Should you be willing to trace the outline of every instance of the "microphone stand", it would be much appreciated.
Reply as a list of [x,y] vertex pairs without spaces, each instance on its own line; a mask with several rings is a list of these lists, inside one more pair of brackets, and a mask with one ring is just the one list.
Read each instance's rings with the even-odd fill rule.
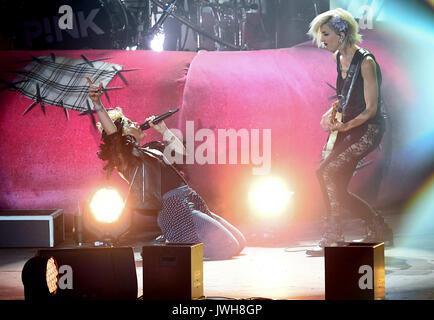
[[151,29],[148,33],[148,37],[151,37],[155,35],[156,32],[157,34],[159,30],[164,22],[170,14],[174,11],[177,0],[174,0],[168,4],[166,8],[163,8],[163,13],[154,26],[153,25]]

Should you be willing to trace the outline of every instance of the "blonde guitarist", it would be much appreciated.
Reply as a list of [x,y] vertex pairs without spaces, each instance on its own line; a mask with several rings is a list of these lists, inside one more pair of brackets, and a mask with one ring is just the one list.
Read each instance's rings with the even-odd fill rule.
[[380,67],[372,53],[356,45],[361,40],[358,23],[348,11],[340,8],[324,12],[314,18],[310,25],[309,34],[321,49],[323,48],[334,54],[337,67],[336,93],[339,98],[339,103],[335,103],[331,109],[325,113],[321,121],[323,129],[330,132],[328,141],[324,151],[324,158],[316,172],[324,199],[325,209],[325,229],[321,239],[315,248],[307,250],[306,254],[312,256],[323,256],[325,247],[338,245],[345,240],[342,221],[344,214],[350,214],[365,221],[366,233],[361,241],[368,242],[387,242],[392,243],[393,239],[392,231],[386,224],[383,219],[368,203],[349,191],[348,187],[359,162],[371,152],[379,146],[384,133],[384,118],[381,108],[381,74]]

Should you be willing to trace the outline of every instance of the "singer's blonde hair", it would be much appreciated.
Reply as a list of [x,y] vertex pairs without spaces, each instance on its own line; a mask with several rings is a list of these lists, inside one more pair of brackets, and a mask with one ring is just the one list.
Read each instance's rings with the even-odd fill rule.
[[[111,120],[114,122],[119,119],[122,119],[122,135],[128,135],[130,130],[131,125],[133,122],[128,118],[124,115],[122,109],[119,107],[115,107],[117,108],[107,110],[107,112]],[[103,128],[101,123],[97,121],[97,127],[101,134],[103,132]]]
[[348,28],[344,31],[345,35],[343,40],[342,47],[351,46],[358,42],[362,42],[362,37],[359,33],[359,26],[357,22],[351,14],[347,11],[341,8],[336,9],[327,11],[315,17],[310,24],[310,28],[307,34],[311,37],[318,47],[322,46],[321,38],[321,34],[320,27],[326,23],[338,36],[340,32],[332,22],[332,18],[339,18],[344,21],[348,24]]

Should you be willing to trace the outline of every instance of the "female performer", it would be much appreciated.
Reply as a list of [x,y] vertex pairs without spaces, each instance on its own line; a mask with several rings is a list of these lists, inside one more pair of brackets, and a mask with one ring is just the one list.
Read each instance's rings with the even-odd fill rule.
[[[189,187],[182,175],[173,167],[162,153],[152,148],[140,146],[146,135],[137,124],[124,116],[120,108],[106,110],[100,99],[102,92],[102,84],[94,85],[89,77],[87,79],[90,86],[88,94],[93,103],[100,122],[98,126],[101,130],[103,143],[100,147],[99,158],[109,161],[104,169],[109,170],[117,169],[121,176],[130,183],[133,203],[136,210],[146,210],[151,206],[161,209],[158,214],[158,224],[166,238],[166,242],[175,243],[203,243],[204,249],[204,259],[210,260],[227,259],[239,254],[245,246],[245,239],[241,232],[222,218],[211,212],[199,194]],[[167,127],[163,120],[157,124],[152,124],[153,116],[146,119],[152,128],[163,135],[163,139],[170,143],[167,147],[181,154],[185,154],[185,148],[179,140]]]
[[[332,151],[318,168],[317,175],[326,205],[326,226],[324,234],[317,247],[312,250],[307,250],[307,254],[313,256],[323,256],[325,246],[332,246],[344,241],[342,226],[342,217],[345,209],[363,220],[366,226],[366,236],[360,241],[367,242],[380,242],[392,243],[393,239],[392,231],[386,224],[383,218],[366,202],[347,190],[351,178],[359,162],[380,144],[384,131],[384,118],[381,108],[381,73],[380,68],[373,55],[368,51],[356,45],[361,39],[356,21],[350,13],[345,10],[339,8],[322,13],[314,18],[310,25],[309,34],[319,47],[325,48],[332,53],[337,65],[337,92],[340,102],[338,111],[342,113],[342,121],[335,121],[332,117],[332,108],[323,115],[320,126],[326,131],[338,131],[338,136]],[[353,76],[355,80],[351,85]]]

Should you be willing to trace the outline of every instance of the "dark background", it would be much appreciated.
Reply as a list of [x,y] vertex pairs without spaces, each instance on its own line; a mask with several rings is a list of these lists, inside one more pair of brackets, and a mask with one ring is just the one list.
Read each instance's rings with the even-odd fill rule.
[[[135,46],[139,49],[149,49],[149,32],[154,24],[153,14],[158,12],[157,18],[163,12],[148,0],[52,0],[44,1],[20,0],[16,1],[2,0],[0,4],[1,17],[0,22],[0,49],[27,49],[37,50],[50,49],[122,49]],[[226,1],[178,0],[174,14],[187,19],[198,27],[198,18],[197,11],[200,4],[204,7],[202,19],[202,29],[212,34],[217,24],[215,17],[210,11],[211,6],[223,15],[221,39],[233,39],[237,32],[236,25],[241,20],[240,13],[245,12],[245,26],[242,32],[247,44],[247,49],[265,49],[289,47],[307,40],[307,35],[299,30],[307,30],[309,23],[316,15],[329,9],[329,0],[230,0]],[[165,50],[179,51],[183,50],[190,51],[197,50],[197,33],[169,15],[162,25],[166,35]],[[62,16],[57,11],[60,6],[67,4],[74,8],[74,29],[70,31],[60,31],[55,24],[55,17]],[[104,32],[96,34],[91,28],[87,28],[87,35],[83,35],[80,24],[95,8],[99,9],[92,22]],[[216,50],[215,43],[205,37],[202,49]],[[218,50],[226,50],[231,49],[224,46]],[[78,13],[82,15],[82,19],[78,18]]]

